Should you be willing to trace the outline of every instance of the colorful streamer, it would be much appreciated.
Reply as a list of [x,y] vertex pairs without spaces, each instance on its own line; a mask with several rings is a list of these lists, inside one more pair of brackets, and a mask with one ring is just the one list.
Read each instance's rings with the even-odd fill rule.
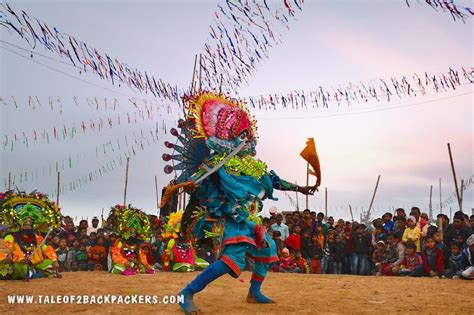
[[[436,10],[440,9],[444,12],[449,12],[454,20],[459,19],[463,21],[470,16],[474,15],[474,11],[472,8],[454,4],[455,0],[425,0],[425,4],[429,5],[432,8]],[[409,0],[405,0],[408,7],[410,7],[410,4]]]

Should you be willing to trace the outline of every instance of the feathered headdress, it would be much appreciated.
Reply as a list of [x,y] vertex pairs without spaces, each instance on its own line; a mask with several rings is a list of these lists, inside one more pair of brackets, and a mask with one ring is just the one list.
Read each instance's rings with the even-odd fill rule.
[[181,221],[183,214],[183,210],[179,210],[178,212],[172,213],[167,217],[167,221],[165,225],[164,224],[163,238],[177,238],[179,234],[181,227]]
[[61,214],[59,209],[54,202],[50,201],[46,195],[39,193],[35,191],[31,193],[8,191],[0,197],[0,225],[8,226],[10,230],[14,232],[19,230],[27,217],[33,220],[33,230],[43,232],[47,232],[50,228],[59,229],[61,226]]
[[145,213],[139,209],[130,206],[126,207],[119,205],[114,206],[116,207],[112,207],[107,220],[107,225],[112,228],[115,234],[124,239],[129,239],[132,235],[132,228],[135,232],[136,238],[143,240],[147,240],[152,237],[151,226],[150,221],[146,213]]

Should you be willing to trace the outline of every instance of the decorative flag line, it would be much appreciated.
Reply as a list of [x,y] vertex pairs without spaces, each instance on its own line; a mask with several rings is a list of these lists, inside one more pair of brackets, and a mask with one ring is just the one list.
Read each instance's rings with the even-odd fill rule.
[[[457,19],[461,19],[465,23],[465,19],[473,15],[474,15],[474,10],[469,7],[460,6],[456,5],[454,0],[425,0],[424,2],[432,8],[436,10],[440,9],[444,12],[449,12],[451,15],[454,21]],[[409,0],[405,0],[408,7],[410,7],[410,3]]]
[[122,83],[134,90],[147,94],[152,93],[154,96],[175,101],[179,101],[179,95],[177,87],[158,79],[146,72],[130,66],[126,63],[101,52],[84,42],[77,40],[74,36],[63,33],[56,27],[50,25],[29,14],[25,11],[16,9],[9,3],[3,2],[0,5],[0,26],[6,29],[10,34],[19,36],[34,50],[41,47],[58,56],[80,70],[80,73],[85,72],[90,72],[102,79],[109,81],[114,85],[117,83],[120,87]]
[[416,73],[411,76],[391,77],[389,80],[379,79],[372,83],[351,83],[331,88],[325,88],[321,86],[310,90],[295,90],[282,94],[274,93],[266,95],[243,97],[243,100],[249,104],[251,108],[258,110],[308,110],[318,108],[329,108],[330,103],[340,106],[343,104],[350,106],[354,103],[365,103],[370,101],[387,102],[404,97],[412,98],[425,95],[429,93],[435,93],[455,90],[462,85],[470,84],[474,83],[474,67],[462,67],[458,69],[450,67],[446,73],[430,74],[426,72],[420,75]]
[[215,19],[210,26],[209,37],[204,46],[203,57],[200,66],[203,73],[203,87],[213,90],[220,86],[229,92],[240,86],[243,82],[248,83],[247,77],[252,76],[258,63],[267,58],[271,47],[283,42],[281,32],[289,29],[290,20],[294,20],[297,12],[302,11],[303,0],[266,1],[258,0],[245,1],[237,0],[227,0],[217,4],[218,9],[215,13]]

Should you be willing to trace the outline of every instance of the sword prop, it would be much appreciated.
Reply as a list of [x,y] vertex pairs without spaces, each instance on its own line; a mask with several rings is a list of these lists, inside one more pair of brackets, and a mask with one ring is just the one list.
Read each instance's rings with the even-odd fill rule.
[[29,279],[29,261],[31,257],[33,257],[36,252],[45,244],[48,237],[52,231],[54,229],[50,228],[46,235],[43,239],[39,246],[37,246],[31,254],[26,258],[28,261],[27,270],[25,278],[25,281],[28,281]]

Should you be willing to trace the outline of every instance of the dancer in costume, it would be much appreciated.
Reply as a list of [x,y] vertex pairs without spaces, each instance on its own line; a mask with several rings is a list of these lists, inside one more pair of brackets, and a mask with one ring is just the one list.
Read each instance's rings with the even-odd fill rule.
[[181,230],[181,222],[183,211],[178,211],[169,215],[167,222],[164,226],[163,237],[167,243],[166,249],[167,249],[170,256],[170,262],[172,262],[172,271],[187,272],[198,270],[202,270],[209,265],[205,260],[196,256],[190,240]]
[[145,241],[149,241],[152,235],[150,223],[149,219],[145,213],[131,206],[125,207],[118,205],[111,209],[109,216],[107,220],[107,224],[118,237],[116,241],[111,248],[111,254],[112,264],[111,273],[125,275],[134,275],[138,273],[143,273],[154,274],[154,269],[148,264],[146,255],[142,250],[140,245]]
[[273,189],[297,191],[306,194],[313,194],[320,182],[319,162],[316,155],[317,165],[311,164],[319,180],[315,186],[301,187],[290,183],[278,177],[274,171],[269,171],[265,163],[254,158],[256,142],[256,123],[241,102],[208,92],[203,92],[185,99],[187,110],[187,118],[178,122],[181,133],[172,128],[171,133],[178,138],[182,145],[165,142],[166,147],[173,149],[180,154],[164,154],[162,159],[177,161],[176,165],[165,166],[165,172],[169,174],[175,170],[182,172],[167,188],[162,200],[162,206],[180,187],[190,193],[191,197],[183,218],[182,225],[198,239],[212,237],[216,256],[216,260],[181,291],[185,298],[181,306],[187,315],[199,311],[193,300],[193,296],[204,289],[211,282],[226,273],[237,278],[245,266],[246,255],[255,261],[247,303],[272,303],[271,299],[262,294],[261,287],[271,263],[278,260],[275,244],[263,226],[256,221],[264,199],[277,199],[273,197]]
[[54,275],[60,277],[56,254],[53,248],[45,244],[45,240],[49,233],[54,229],[59,229],[61,226],[61,214],[54,202],[50,202],[46,196],[42,194],[34,192],[30,194],[22,193],[16,193],[9,191],[3,196],[3,200],[0,200],[0,225],[5,225],[10,227],[11,233],[6,235],[4,238],[5,247],[11,248],[11,255],[6,256],[0,263],[0,270],[8,270],[8,264],[10,264],[11,278],[15,280],[27,280],[31,278],[35,278],[46,277]]

